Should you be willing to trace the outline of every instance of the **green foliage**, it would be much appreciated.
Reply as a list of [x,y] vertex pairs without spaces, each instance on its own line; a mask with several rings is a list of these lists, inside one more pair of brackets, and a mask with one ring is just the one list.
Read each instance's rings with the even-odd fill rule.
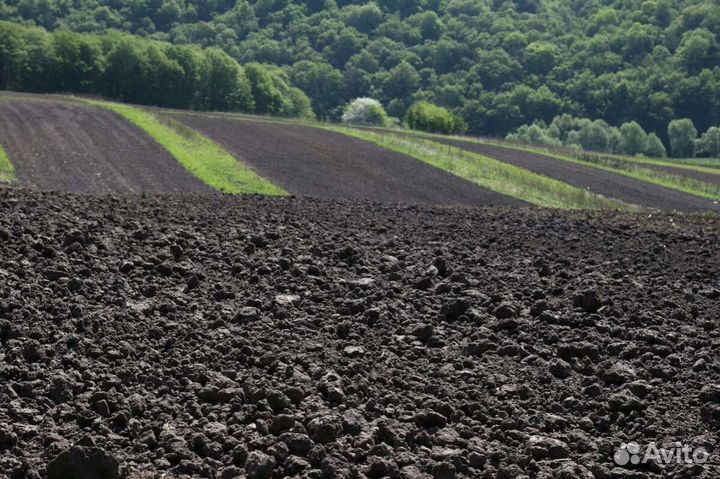
[[676,56],[679,62],[687,69],[695,73],[700,70],[715,58],[717,47],[715,35],[706,29],[697,29],[684,34],[680,45],[676,52]]
[[720,128],[716,127],[710,127],[706,133],[704,133],[700,139],[696,140],[696,153],[702,156],[707,156],[716,158],[720,156]]
[[[188,44],[219,48],[240,64],[260,63],[272,78],[271,85],[255,85],[264,97],[258,111],[281,115],[293,104],[291,87],[305,91],[320,119],[338,120],[352,98],[369,97],[380,99],[391,115],[403,117],[411,104],[425,100],[459,113],[472,133],[502,136],[539,121],[548,124],[561,113],[617,125],[635,122],[646,132],[655,133],[663,144],[668,145],[667,125],[671,120],[689,117],[701,132],[720,123],[720,6],[717,2],[694,0],[579,1],[541,0],[331,0],[111,0],[5,0],[0,3],[0,20],[44,27],[52,31],[66,30],[104,35],[113,30],[170,42],[153,50],[119,33],[77,41],[72,35],[47,36],[40,30],[16,27],[23,33],[0,27],[0,85],[17,84],[30,91],[67,90],[108,94],[131,101],[194,108],[207,99],[208,92],[196,99],[206,53]],[[596,125],[575,128],[573,142],[603,149],[607,135],[608,150],[620,149],[621,132]],[[246,95],[225,97],[229,108],[249,106]],[[105,75],[107,58],[117,46],[111,67],[124,77]],[[267,65],[282,67],[290,81],[286,87],[281,74]],[[118,84],[94,88],[113,77]],[[645,147],[659,153],[658,141]],[[272,97],[279,91],[284,100]],[[66,66],[78,66],[71,73]]]
[[0,89],[48,93],[63,92],[98,94],[124,102],[178,108],[191,108],[203,110],[253,112],[308,118],[313,116],[309,100],[303,92],[292,86],[285,72],[275,67],[267,68],[252,63],[245,70],[229,55],[217,47],[202,49],[196,46],[174,45],[114,32],[100,36],[79,34],[60,29],[50,34],[43,29],[0,22]]
[[425,101],[421,101],[412,105],[408,110],[405,121],[410,128],[435,133],[454,134],[463,132],[468,128],[462,119],[445,108],[430,103]]
[[547,146],[555,147],[560,146],[572,147],[590,151],[631,155],[645,155],[653,157],[663,157],[667,154],[661,139],[655,133],[649,134],[635,121],[624,123],[620,128],[612,127],[602,120],[591,121],[585,118],[576,118],[567,114],[554,117],[549,126],[542,122],[537,122],[531,125],[524,125],[505,137],[508,141],[519,144]]
[[655,133],[651,133],[647,138],[646,145],[645,154],[650,157],[661,158],[667,155],[665,147],[659,137]]
[[295,64],[290,70],[290,77],[293,84],[307,94],[312,99],[315,112],[322,118],[331,116],[336,103],[337,98],[343,98],[343,76],[341,72],[337,70],[327,63],[320,63],[308,61],[302,61]]
[[382,106],[378,101],[371,98],[357,98],[347,105],[341,119],[345,123],[363,125],[369,125],[385,127],[389,125],[389,122],[387,114]]
[[552,44],[545,42],[535,42],[528,45],[524,51],[523,62],[528,71],[532,73],[543,74],[549,73],[554,67],[557,54],[557,48]]
[[620,152],[630,155],[635,155],[643,153],[647,147],[647,134],[637,122],[633,121],[621,125],[620,130],[621,137],[620,142]]
[[690,157],[694,156],[695,141],[697,137],[697,131],[691,119],[673,120],[668,126],[668,137],[669,137],[672,156],[680,158]]
[[[264,101],[257,94],[255,86],[239,65],[226,54],[220,50],[213,48],[206,51],[204,61],[201,67],[201,78],[199,82],[199,97],[196,105],[201,109],[213,111],[221,110],[242,111],[252,111],[258,102]],[[266,79],[266,83],[270,83],[270,79]]]
[[15,180],[15,170],[14,166],[10,161],[6,153],[0,144],[0,182],[9,182]]

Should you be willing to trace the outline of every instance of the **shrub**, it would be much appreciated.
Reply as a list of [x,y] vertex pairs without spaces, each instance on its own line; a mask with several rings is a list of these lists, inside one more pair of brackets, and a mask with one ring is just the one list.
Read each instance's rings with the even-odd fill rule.
[[716,157],[720,156],[720,128],[716,127],[712,127],[696,141],[696,150],[698,154],[711,157]]
[[542,123],[534,123],[531,125],[523,125],[514,133],[509,134],[506,136],[506,140],[513,143],[529,145],[550,146],[561,146],[561,142],[556,138],[550,135],[548,131],[544,129]]
[[353,124],[383,126],[388,126],[388,117],[383,107],[378,101],[371,98],[356,98],[346,107],[342,117],[342,122]]
[[468,128],[462,119],[445,108],[423,101],[421,101],[414,104],[409,108],[405,118],[406,122],[410,128],[429,132],[449,134],[460,133],[464,132]]
[[621,125],[620,129],[621,139],[620,147],[622,153],[634,156],[645,152],[647,148],[647,134],[641,126],[637,122],[633,121]]
[[647,156],[661,158],[666,156],[666,150],[661,140],[655,133],[651,133],[647,138],[646,149],[645,153]]
[[694,152],[695,142],[697,135],[697,131],[694,126],[693,122],[689,119],[680,119],[671,121],[668,126],[668,135],[670,142],[672,156],[679,158],[686,157],[694,157]]

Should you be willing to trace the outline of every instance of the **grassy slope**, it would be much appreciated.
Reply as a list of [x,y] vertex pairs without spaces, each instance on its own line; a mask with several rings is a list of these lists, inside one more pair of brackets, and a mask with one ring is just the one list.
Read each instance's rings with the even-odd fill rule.
[[[634,157],[615,155],[601,154],[600,155],[613,157],[641,164],[646,164],[671,167],[681,169],[692,170],[712,174],[720,175],[720,159],[716,158],[685,158],[661,159],[641,157]],[[594,154],[592,151],[587,153]]]
[[698,169],[699,171],[708,172],[716,174],[720,174],[720,158],[683,158],[679,159],[672,159],[672,161],[666,161],[664,162],[672,165],[685,168]]
[[6,153],[0,144],[0,182],[9,182],[15,180],[15,169],[13,165],[10,161]]
[[[463,141],[491,144],[527,152],[540,154],[631,177],[635,179],[691,194],[711,200],[720,200],[720,187],[680,175],[641,167],[644,162],[686,168],[713,174],[720,174],[718,170],[710,166],[700,166],[700,159],[682,160],[680,164],[669,161],[643,158],[608,157],[609,164],[586,161],[566,155],[562,155],[539,148],[508,144],[470,137],[455,137],[411,130],[403,130],[376,128],[353,130],[340,126],[311,121],[257,116],[239,113],[203,113],[178,110],[168,110],[174,113],[195,114],[231,118],[240,118],[250,121],[299,124],[314,127],[351,131],[359,133],[375,131],[398,132],[430,140],[436,137],[457,139]],[[212,166],[197,161],[197,154],[189,151],[208,151],[197,153],[204,157],[219,156],[229,157],[238,164],[236,160],[214,143],[191,130],[170,120],[163,120],[144,109],[114,103],[85,100],[100,106],[112,109],[124,116],[129,111],[131,117],[143,115],[142,125],[135,121],[140,119],[125,117],[145,130],[157,141],[175,156],[187,169],[207,183],[223,191],[237,193],[285,194],[287,193],[258,176],[248,168],[241,165],[245,172],[239,175],[246,177],[239,180],[233,179],[223,181]],[[222,162],[209,162],[214,164],[223,163],[222,169],[231,170],[238,166],[231,166],[226,157]],[[187,150],[187,143],[196,143],[196,139],[205,145],[194,144]],[[578,201],[571,201],[567,204],[577,205]],[[195,139],[185,136],[191,132]],[[561,185],[570,186],[560,182],[556,182]],[[715,164],[709,160],[708,165]],[[491,159],[482,157],[486,161]]]
[[541,155],[564,161],[576,163],[602,170],[630,177],[637,180],[679,191],[714,201],[720,200],[720,186],[677,174],[655,169],[647,168],[626,159],[610,157],[606,158],[600,157],[599,162],[583,160],[565,155],[561,155],[547,150],[531,147],[490,142],[486,141],[485,143]]
[[367,141],[396,152],[410,156],[455,175],[473,182],[482,187],[523,200],[538,206],[569,209],[582,209],[605,210],[631,209],[632,207],[621,203],[566,184],[557,180],[542,176],[503,162],[457,148],[419,138],[415,139],[384,134],[371,131],[332,126],[326,126],[327,129]]
[[240,194],[287,195],[285,191],[263,178],[224,150],[218,145],[206,137],[174,121],[135,107],[115,103],[92,100],[85,100],[90,104],[116,112],[130,122],[142,129],[173,156],[188,171],[210,186],[225,193]]
[[[409,130],[400,130],[404,134],[408,134],[427,139],[440,138],[492,145],[546,156],[556,159],[571,162],[630,177],[634,179],[690,194],[714,201],[720,200],[720,186],[702,181],[679,174],[643,167],[641,163],[653,163],[700,171],[706,173],[719,174],[718,170],[694,165],[677,165],[668,161],[605,155],[600,155],[600,162],[589,161],[554,152],[538,147],[511,144],[502,142],[463,136],[449,136]],[[382,129],[391,132],[398,130]]]

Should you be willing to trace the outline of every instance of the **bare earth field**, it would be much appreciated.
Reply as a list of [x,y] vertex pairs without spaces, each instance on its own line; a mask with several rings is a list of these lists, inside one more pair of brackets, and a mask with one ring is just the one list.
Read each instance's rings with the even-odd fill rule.
[[69,102],[45,101],[24,101],[19,96],[17,100],[0,101],[0,141],[14,166],[21,185],[39,189],[81,193],[112,193],[211,192],[210,188],[186,171],[174,158],[142,131],[113,113],[102,109]]
[[[433,137],[433,141],[464,149],[509,163],[529,170],[605,196],[641,206],[656,208],[666,211],[694,212],[709,211],[720,212],[720,205],[696,196],[654,185],[618,174],[542,155],[500,146]],[[698,178],[708,182],[717,182],[718,175],[704,174],[700,173],[701,176],[714,178]]]
[[375,145],[340,134],[306,126],[233,119],[198,115],[180,114],[172,117],[209,137],[264,176],[295,195],[339,199],[365,199],[384,202],[409,202],[429,204],[504,205],[526,205],[521,201],[484,189],[470,182],[403,155],[391,152]]
[[[140,478],[539,479],[604,479],[717,478],[720,419],[720,275],[720,221],[694,216],[559,213],[545,210],[409,207],[312,199],[168,195],[146,198],[98,197],[0,190],[0,476],[9,478],[92,479]],[[632,440],[643,445],[679,441],[712,454],[705,464],[617,464],[612,460],[620,445]]]

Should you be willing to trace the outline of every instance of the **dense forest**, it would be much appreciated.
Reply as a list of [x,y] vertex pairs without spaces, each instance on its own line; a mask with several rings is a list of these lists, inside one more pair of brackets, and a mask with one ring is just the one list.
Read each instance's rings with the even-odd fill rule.
[[419,100],[446,107],[461,117],[472,133],[503,136],[537,120],[549,125],[557,115],[601,120],[614,127],[635,121],[647,133],[655,133],[669,149],[668,125],[673,119],[689,118],[700,133],[720,124],[720,49],[716,40],[720,29],[720,8],[715,1],[697,0],[381,0],[371,3],[349,0],[78,0],[5,0],[0,6],[0,19],[34,24],[50,30],[65,28],[78,32],[103,33],[113,29],[171,43],[218,47],[242,64],[256,63],[280,66],[292,85],[303,90],[311,99],[314,112],[321,118],[339,119],[345,104],[358,96],[380,100],[391,117],[405,118],[408,108]]
[[0,89],[34,92],[66,92],[82,94],[96,94],[125,102],[175,108],[221,111],[235,111],[293,117],[313,117],[310,101],[300,89],[291,86],[285,72],[276,67],[252,63],[243,66],[217,47],[205,49],[195,46],[170,44],[118,32],[101,35],[80,34],[61,29],[50,33],[41,28],[22,26],[0,20]]

